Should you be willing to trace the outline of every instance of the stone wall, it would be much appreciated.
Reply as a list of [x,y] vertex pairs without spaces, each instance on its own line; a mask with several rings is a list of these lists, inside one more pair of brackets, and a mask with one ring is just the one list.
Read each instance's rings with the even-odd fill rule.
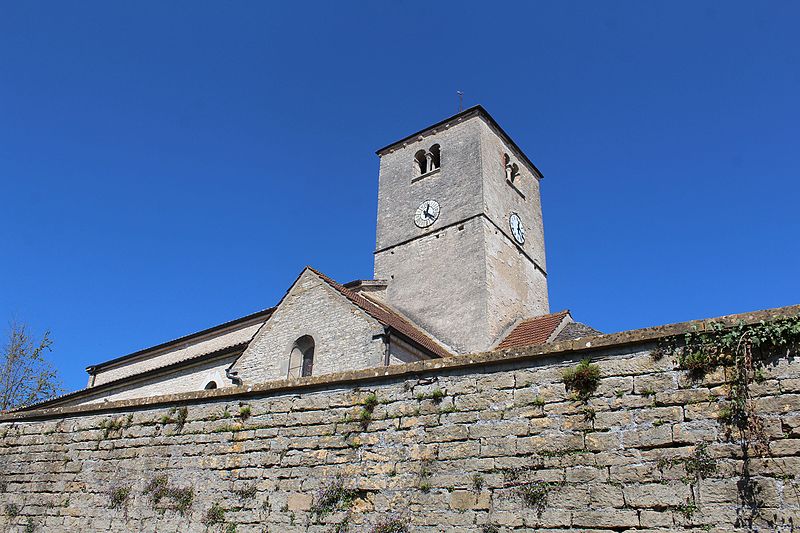
[[[221,390],[99,405],[15,413],[0,418],[0,531],[295,532],[346,531],[368,531],[395,518],[415,532],[561,530],[600,531],[649,530],[730,531],[734,530],[789,531],[800,522],[800,364],[794,354],[770,361],[751,393],[771,442],[768,457],[749,457],[749,478],[742,478],[742,449],[717,417],[726,394],[722,370],[693,382],[669,356],[656,360],[650,355],[657,339],[698,325],[687,324],[570,341],[516,353],[489,353],[255,386],[237,393]],[[601,367],[601,383],[586,404],[575,400],[562,382],[562,372],[588,355]]]

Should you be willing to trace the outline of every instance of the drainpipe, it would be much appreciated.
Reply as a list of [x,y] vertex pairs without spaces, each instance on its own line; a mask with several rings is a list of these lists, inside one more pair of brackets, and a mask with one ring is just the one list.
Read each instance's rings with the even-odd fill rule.
[[230,379],[235,386],[241,386],[242,384],[242,380],[238,376],[238,371],[232,371],[230,367],[225,370],[227,379]]
[[390,352],[391,342],[390,329],[387,327],[385,327],[384,330],[385,353],[384,362],[384,366],[389,366],[390,362]]

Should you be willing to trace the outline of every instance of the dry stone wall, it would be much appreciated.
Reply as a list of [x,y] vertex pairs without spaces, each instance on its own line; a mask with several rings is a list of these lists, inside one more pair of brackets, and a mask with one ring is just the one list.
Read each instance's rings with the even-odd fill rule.
[[[792,354],[769,362],[751,393],[771,441],[768,457],[749,457],[746,479],[742,449],[728,427],[717,419],[726,392],[724,371],[713,372],[698,382],[689,378],[669,356],[654,361],[651,341],[578,350],[574,340],[552,353],[492,354],[426,362],[259,387],[237,394],[215,391],[30,414],[0,421],[0,531],[274,532],[389,531],[435,532],[578,531],[792,531],[800,522],[800,364]],[[564,384],[561,373],[589,354],[602,371],[599,386],[586,403],[575,400]]]

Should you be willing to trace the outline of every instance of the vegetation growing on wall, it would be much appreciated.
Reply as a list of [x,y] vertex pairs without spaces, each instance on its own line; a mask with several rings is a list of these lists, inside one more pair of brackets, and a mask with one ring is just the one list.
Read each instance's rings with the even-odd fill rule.
[[595,392],[600,381],[600,369],[598,365],[592,364],[589,358],[583,360],[573,368],[564,371],[562,377],[567,390],[574,392],[580,400],[585,401]]
[[179,408],[175,407],[171,408],[170,411],[159,419],[159,424],[164,425],[174,423],[176,427],[176,432],[181,432],[188,418],[188,408],[184,406]]
[[407,519],[397,516],[390,516],[378,522],[370,531],[370,533],[407,533],[409,530]]
[[131,487],[127,486],[119,486],[117,487],[113,487],[109,492],[109,507],[112,509],[117,509],[124,508],[127,504],[131,491]]
[[356,495],[356,491],[349,489],[345,487],[345,481],[341,476],[337,476],[326,486],[320,489],[317,493],[310,511],[313,518],[319,520],[331,513],[338,510],[345,510],[349,509]]
[[[743,464],[738,485],[740,505],[738,526],[751,527],[755,518],[759,515],[758,488],[750,474],[751,457],[768,457],[770,439],[765,429],[764,421],[756,410],[751,397],[751,387],[753,383],[763,382],[765,378],[764,366],[771,359],[789,354],[800,346],[800,317],[789,317],[749,324],[740,322],[731,326],[712,321],[704,330],[697,330],[661,341],[654,353],[654,360],[668,353],[676,357],[679,368],[685,370],[694,379],[701,379],[708,373],[720,367],[726,371],[728,393],[725,401],[719,409],[718,420],[729,427],[729,436],[739,442]],[[702,477],[710,472],[712,461],[703,447],[698,447],[695,458],[686,463],[687,474]]]
[[202,522],[207,526],[211,526],[220,524],[224,523],[225,517],[225,510],[223,506],[216,502],[207,510]]
[[170,500],[170,508],[178,511],[181,515],[185,515],[191,506],[194,498],[194,490],[190,487],[184,488],[171,486],[166,475],[158,475],[151,479],[145,488],[143,493],[149,496],[153,504],[157,506],[162,500],[166,499]]
[[358,416],[359,422],[363,429],[366,430],[372,420],[374,409],[379,404],[376,394],[372,393],[369,393],[362,402],[362,406]]

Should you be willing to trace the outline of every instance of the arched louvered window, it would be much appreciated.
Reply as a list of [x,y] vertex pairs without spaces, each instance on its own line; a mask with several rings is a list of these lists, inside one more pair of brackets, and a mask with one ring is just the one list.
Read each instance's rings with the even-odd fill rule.
[[309,334],[296,339],[289,356],[288,378],[312,376],[315,344],[313,339]]
[[431,146],[428,156],[429,164],[428,171],[431,171],[440,168],[440,144],[435,144]]
[[417,175],[421,175],[426,173],[428,169],[428,164],[425,150],[420,150],[415,153],[414,162],[415,168]]

